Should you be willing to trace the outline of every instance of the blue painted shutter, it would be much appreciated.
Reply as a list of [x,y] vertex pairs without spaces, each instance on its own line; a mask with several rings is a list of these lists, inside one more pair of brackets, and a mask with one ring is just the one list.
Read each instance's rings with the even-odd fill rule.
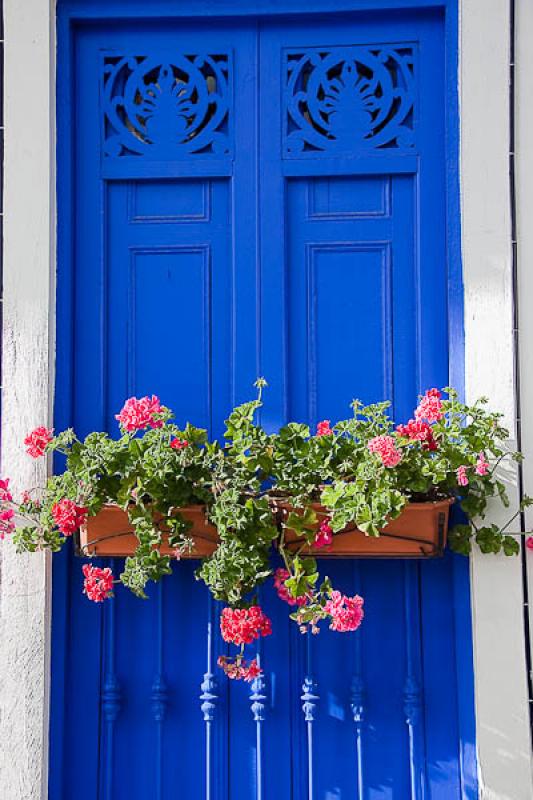
[[[263,373],[270,383],[263,420],[272,429],[290,417],[311,422],[344,416],[354,395],[370,401],[391,397],[397,417],[408,417],[420,389],[448,382],[445,225],[443,25],[439,14],[329,16],[288,21],[128,23],[81,28],[74,39],[74,159],[60,153],[60,192],[73,185],[71,251],[63,245],[59,335],[72,359],[60,364],[58,390],[73,397],[71,422],[82,434],[96,427],[116,430],[114,415],[129,394],[157,393],[182,422],[188,419],[218,434],[231,405],[249,397],[254,377]],[[260,646],[266,676],[249,685],[228,684],[217,671],[219,610],[194,578],[194,564],[179,564],[146,604],[121,591],[103,609],[91,606],[81,594],[80,561],[71,555],[56,565],[54,588],[55,635],[51,793],[56,798],[204,798],[208,800],[380,798],[448,799],[466,796],[459,755],[464,746],[459,720],[472,698],[458,698],[453,602],[459,581],[452,557],[433,563],[342,561],[322,564],[342,590],[365,596],[366,620],[359,634],[342,636],[325,630],[317,637],[302,637],[269,584],[260,596],[276,632]],[[72,297],[71,329],[66,323]]]

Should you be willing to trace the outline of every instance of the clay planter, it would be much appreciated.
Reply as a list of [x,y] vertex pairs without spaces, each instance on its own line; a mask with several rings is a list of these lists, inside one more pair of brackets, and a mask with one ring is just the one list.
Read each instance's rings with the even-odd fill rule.
[[[133,555],[138,545],[138,541],[129,522],[127,513],[117,506],[113,505],[105,505],[96,515],[89,517],[86,524],[80,529],[79,540],[79,546],[82,555],[113,557],[125,557]],[[217,529],[206,520],[204,505],[192,505],[192,506],[180,508],[179,513],[193,525],[190,534],[194,541],[194,547],[192,551],[183,553],[182,558],[200,558],[211,555],[216,549],[218,542]],[[165,555],[174,555],[174,550],[167,545],[164,537],[160,552]]]
[[[348,557],[391,558],[428,558],[441,556],[445,549],[450,506],[455,501],[451,498],[440,501],[408,504],[399,516],[385,527],[379,537],[367,536],[355,526],[334,534],[331,547],[316,548],[312,546],[304,546],[302,554],[312,554],[322,558]],[[294,551],[300,548],[304,540],[296,535],[295,531],[285,530],[285,540],[289,550]],[[318,504],[311,504],[319,518],[318,526],[329,514],[328,510]],[[277,507],[282,519],[287,517],[293,509],[288,503],[278,503]]]

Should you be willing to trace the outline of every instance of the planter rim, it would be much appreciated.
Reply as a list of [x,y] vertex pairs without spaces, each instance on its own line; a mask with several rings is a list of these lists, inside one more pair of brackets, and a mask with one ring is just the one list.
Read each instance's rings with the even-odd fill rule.
[[[455,503],[456,499],[455,497],[447,497],[438,500],[416,501],[408,501],[403,510],[410,509],[408,510],[419,511],[426,510],[430,506],[434,507],[443,506],[450,506]],[[272,500],[276,501],[279,506],[292,506],[291,500],[290,496],[285,498],[277,497],[272,497]],[[318,501],[313,501],[307,504],[314,507],[328,508]],[[301,506],[296,507],[300,508]]]
[[[89,515],[89,518],[94,517],[101,511],[104,509],[118,509],[127,513],[123,507],[117,503],[111,502],[104,503],[96,514]],[[181,506],[176,506],[174,510],[189,510],[193,511],[201,508],[205,508],[207,504],[205,503],[197,503]]]

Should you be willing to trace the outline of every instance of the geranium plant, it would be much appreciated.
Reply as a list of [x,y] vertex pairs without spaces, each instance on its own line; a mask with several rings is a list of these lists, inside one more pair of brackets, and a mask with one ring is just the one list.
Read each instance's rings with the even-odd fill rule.
[[[324,419],[314,431],[302,423],[285,424],[277,433],[267,433],[257,421],[265,380],[257,380],[258,398],[235,408],[226,422],[225,443],[209,442],[206,432],[191,425],[179,428],[157,397],[130,398],[117,416],[120,436],[112,439],[107,433],[91,433],[81,442],[71,429],[59,434],[40,426],[24,440],[29,455],[35,459],[53,451],[65,455],[65,471],[50,478],[43,490],[24,493],[19,503],[14,502],[8,480],[0,481],[0,537],[11,534],[19,551],[59,550],[67,540],[108,504],[119,506],[127,514],[138,543],[118,577],[109,568],[83,564],[84,590],[90,600],[100,602],[110,597],[117,582],[144,598],[147,583],[171,572],[171,555],[161,553],[163,541],[178,560],[194,546],[194,529],[179,509],[200,504],[219,535],[214,553],[201,562],[196,575],[225,606],[221,616],[221,637],[239,649],[219,661],[228,677],[252,680],[260,671],[257,661],[245,659],[245,647],[271,632],[271,623],[257,602],[257,588],[269,578],[302,631],[317,632],[323,620],[336,632],[356,631],[363,618],[363,598],[343,595],[319,571],[316,555],[327,554],[335,536],[350,530],[378,538],[387,524],[402,514],[408,505],[454,499],[463,513],[448,537],[453,549],[468,555],[474,540],[483,552],[515,554],[520,547],[510,528],[519,511],[503,526],[483,523],[489,498],[495,497],[508,506],[507,494],[496,470],[503,459],[519,460],[521,455],[508,449],[500,415],[489,411],[484,398],[470,407],[460,402],[455,391],[430,389],[420,399],[411,419],[395,425],[387,402],[365,406],[354,400],[351,418],[333,424]],[[525,497],[521,509],[532,502]]]
[[[322,529],[327,541],[329,528],[334,534],[352,523],[369,535],[378,536],[388,520],[396,518],[408,502],[426,502],[450,497],[458,500],[466,520],[450,530],[450,544],[454,550],[468,555],[474,539],[484,553],[503,551],[510,555],[518,552],[519,544],[509,531],[520,510],[502,527],[483,524],[489,498],[497,496],[506,507],[509,503],[504,484],[498,479],[497,468],[504,459],[521,461],[521,454],[507,448],[509,433],[501,424],[501,415],[487,410],[487,400],[482,398],[470,407],[460,402],[456,391],[447,387],[445,400],[439,390],[432,389],[425,393],[409,422],[396,425],[390,417],[390,402],[363,406],[358,400],[352,403],[353,417],[331,427],[329,421],[319,423],[316,434],[312,436],[307,426],[291,424],[282,429],[274,439],[273,473],[275,490],[278,494],[291,497],[293,505],[308,509],[305,515],[288,519],[286,527],[295,527],[303,533],[314,529],[315,520],[309,511],[310,504],[317,501],[331,512]],[[521,509],[531,504],[530,498],[525,497]]]
[[[21,524],[14,530],[13,538],[18,550],[36,551],[46,548],[56,551],[92,516],[97,514],[105,504],[116,504],[126,511],[138,541],[136,552],[126,559],[124,570],[117,580],[143,598],[146,583],[171,572],[170,557],[159,552],[164,533],[177,558],[192,545],[190,523],[179,514],[180,507],[196,504],[209,504],[212,498],[211,486],[212,462],[217,458],[217,444],[208,444],[206,432],[188,424],[182,430],[172,422],[171,412],[155,397],[138,399],[132,397],[117,416],[121,437],[113,440],[107,433],[94,432],[80,442],[71,428],[54,437],[52,431],[41,427],[28,436],[25,443],[29,454],[35,458],[54,451],[66,455],[66,468],[63,473],[51,477],[42,491],[25,494],[15,510],[11,502],[9,511],[16,511]],[[106,596],[110,596],[112,587],[108,574],[96,567],[85,571],[85,592],[93,599],[104,599],[104,595],[92,587],[107,586]]]

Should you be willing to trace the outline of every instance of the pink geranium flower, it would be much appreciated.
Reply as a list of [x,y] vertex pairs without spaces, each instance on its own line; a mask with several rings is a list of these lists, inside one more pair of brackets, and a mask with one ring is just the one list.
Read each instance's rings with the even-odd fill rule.
[[326,547],[331,545],[333,540],[333,530],[326,519],[320,525],[319,529],[316,535],[314,544],[318,548]]
[[477,459],[475,471],[480,476],[485,476],[488,472],[490,466],[488,461],[486,460],[484,452],[480,452]]
[[188,447],[190,443],[186,440],[176,438],[171,441],[170,446],[173,449],[180,450]]
[[160,416],[165,410],[161,405],[158,397],[154,395],[150,397],[147,396],[139,399],[135,397],[129,398],[116,418],[121,426],[125,431],[132,432],[148,428],[161,428],[164,423]]
[[6,537],[4,536],[13,534],[15,530],[14,513],[13,509],[4,509],[0,511],[0,539],[2,540]]
[[467,467],[463,465],[456,470],[457,482],[459,486],[466,486],[470,483],[467,474]]
[[444,415],[442,408],[441,393],[438,389],[434,388],[427,391],[421,399],[415,413],[416,419],[425,420],[429,423],[433,423],[439,421]]
[[275,570],[274,575],[274,587],[277,591],[278,597],[289,605],[294,606],[294,605],[303,606],[307,601],[305,595],[296,598],[294,598],[285,584],[287,579],[290,577],[290,573],[285,569],[280,567]]
[[51,513],[55,523],[59,530],[66,536],[70,536],[80,528],[87,521],[87,509],[78,505],[68,498],[65,498],[52,506]]
[[338,590],[331,591],[330,599],[325,603],[325,610],[331,617],[330,628],[335,631],[344,632],[355,631],[360,625],[364,617],[363,604],[363,599],[358,595],[351,597],[341,594]]
[[90,600],[94,602],[102,602],[106,599],[112,596],[113,584],[114,581],[113,574],[110,568],[104,568],[94,567],[86,563],[82,569],[84,577],[84,586],[83,591]]
[[323,420],[317,424],[317,429],[316,436],[324,436],[333,435],[333,431],[330,426],[330,420]]
[[433,451],[438,449],[438,445],[434,437],[433,430],[431,426],[425,421],[418,419],[410,419],[407,424],[399,424],[396,429],[400,435],[413,441],[420,441],[423,448],[428,450]]
[[243,657],[239,656],[234,659],[223,656],[219,656],[217,662],[218,666],[222,668],[228,678],[235,680],[243,680],[249,683],[262,674],[262,670],[256,658],[247,663]]
[[224,641],[237,645],[250,644],[256,639],[262,636],[266,636],[272,634],[271,621],[259,606],[251,606],[250,608],[234,609],[228,607],[224,608],[221,615],[220,624],[221,633]]
[[9,503],[13,501],[12,495],[9,489],[9,479],[0,479],[0,503]]
[[28,454],[33,458],[37,458],[43,456],[46,451],[46,447],[53,438],[53,430],[42,426],[38,427],[25,437],[24,442]]
[[368,448],[371,452],[379,455],[385,467],[394,467],[402,460],[402,454],[397,448],[395,438],[389,435],[383,435],[372,438],[368,443]]

